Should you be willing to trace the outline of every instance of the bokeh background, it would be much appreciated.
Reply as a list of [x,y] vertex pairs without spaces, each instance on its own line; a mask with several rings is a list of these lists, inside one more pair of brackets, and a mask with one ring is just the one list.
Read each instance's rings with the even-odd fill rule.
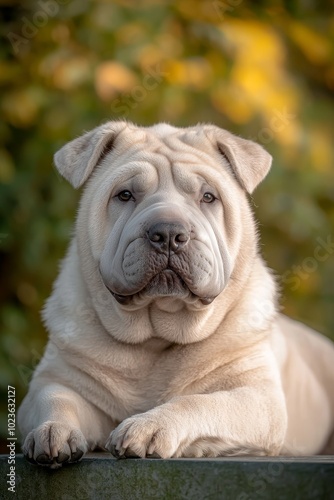
[[0,126],[0,199],[1,305],[0,380],[2,409],[0,427],[2,436],[7,435],[7,385],[16,386],[18,404],[25,393],[33,370],[42,355],[47,336],[40,319],[40,311],[57,274],[59,259],[63,256],[70,237],[79,194],[57,175],[52,163],[53,153],[67,141],[109,119],[127,119],[144,125],[164,120],[180,126],[209,121],[262,144],[275,156],[272,171],[250,200],[259,220],[262,252],[270,267],[274,269],[282,290],[282,309],[286,314],[304,321],[334,339],[334,172],[333,161],[334,19],[330,2],[310,0],[306,1],[188,0],[166,1],[41,0],[20,2],[1,1],[1,23],[2,35],[0,72],[2,120]]

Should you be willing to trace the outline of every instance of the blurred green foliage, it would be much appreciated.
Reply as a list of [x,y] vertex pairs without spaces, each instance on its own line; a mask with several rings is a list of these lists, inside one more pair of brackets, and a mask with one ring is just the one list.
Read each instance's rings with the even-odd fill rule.
[[[168,121],[180,126],[203,122],[211,122],[263,144],[274,156],[273,170],[254,195],[253,204],[260,223],[262,251],[282,288],[282,308],[289,315],[298,318],[334,338],[333,291],[334,266],[333,229],[334,172],[333,161],[334,19],[329,2],[273,1],[220,0],[140,1],[39,0],[35,2],[2,2],[1,13],[2,36],[0,72],[2,121],[0,127],[0,197],[1,303],[0,383],[2,400],[6,400],[7,385],[16,386],[19,400],[26,391],[29,378],[42,353],[47,336],[40,320],[40,310],[49,293],[71,233],[78,195],[52,168],[52,155],[65,142],[106,120],[126,118],[141,124]],[[3,433],[6,429],[6,410],[0,423]]]

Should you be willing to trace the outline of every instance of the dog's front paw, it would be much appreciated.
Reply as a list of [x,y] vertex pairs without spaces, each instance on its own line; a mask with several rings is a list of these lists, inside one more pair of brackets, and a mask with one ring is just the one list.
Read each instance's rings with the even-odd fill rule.
[[47,421],[32,431],[27,435],[22,448],[24,454],[28,461],[32,463],[55,468],[61,467],[62,463],[71,463],[79,461],[87,450],[88,446],[87,441],[79,429],[71,427],[70,425],[55,421]]
[[112,431],[106,444],[106,448],[117,458],[126,457],[142,457],[169,458],[179,456],[178,450],[182,438],[177,430],[180,426],[176,425],[175,418],[168,412],[152,410],[126,419]]

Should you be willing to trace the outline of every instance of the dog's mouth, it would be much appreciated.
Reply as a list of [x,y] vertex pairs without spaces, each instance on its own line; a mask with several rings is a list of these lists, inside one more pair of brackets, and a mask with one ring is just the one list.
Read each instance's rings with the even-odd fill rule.
[[151,295],[166,296],[183,295],[189,291],[189,289],[182,278],[174,271],[170,269],[165,269],[153,277],[153,279],[146,286],[142,292]]
[[192,299],[199,299],[203,305],[209,305],[216,297],[201,297],[192,292],[184,281],[176,272],[171,269],[165,269],[157,274],[139,291],[133,294],[125,295],[121,295],[116,293],[108,287],[107,287],[111,294],[115,299],[116,301],[122,305],[128,305],[132,303],[134,298],[140,294],[149,297],[157,297],[155,298],[168,297],[183,298],[191,296]]

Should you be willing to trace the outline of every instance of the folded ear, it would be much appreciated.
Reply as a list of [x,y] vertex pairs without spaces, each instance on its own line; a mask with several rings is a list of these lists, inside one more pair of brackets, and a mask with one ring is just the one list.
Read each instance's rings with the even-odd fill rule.
[[234,175],[244,190],[251,194],[257,186],[266,176],[270,168],[272,161],[271,155],[260,145],[252,141],[243,139],[224,130],[216,128],[214,134],[210,134],[211,140],[215,140],[220,152],[227,160],[231,168]]
[[74,188],[78,188],[83,185],[90,175],[94,168],[107,153],[112,150],[115,139],[120,132],[127,126],[127,122],[110,122],[98,127],[78,138],[68,143],[57,152],[54,157],[54,163],[59,172],[63,176],[72,184]]

